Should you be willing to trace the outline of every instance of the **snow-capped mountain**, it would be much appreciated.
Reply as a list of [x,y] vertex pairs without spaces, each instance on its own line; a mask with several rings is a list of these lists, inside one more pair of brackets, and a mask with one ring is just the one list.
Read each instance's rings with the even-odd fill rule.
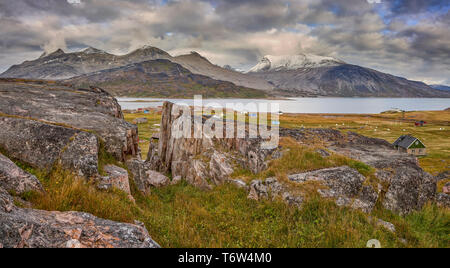
[[295,70],[303,68],[312,68],[325,67],[336,66],[341,65],[346,63],[333,57],[327,57],[310,54],[300,54],[298,55],[292,55],[278,56],[268,55],[263,58],[259,63],[248,71],[250,73],[257,72],[272,71]]
[[443,91],[436,90],[421,82],[411,81],[404,78],[398,77],[371,69],[346,63],[340,60],[330,57],[326,57],[308,54],[299,54],[301,55],[283,56],[266,56],[254,67],[250,69],[247,75],[265,80],[274,86],[275,90],[285,95],[290,96],[314,95],[323,96],[350,97],[432,97],[449,96],[449,94]]
[[87,54],[108,54],[105,51],[91,47],[89,47],[81,51],[82,53]]

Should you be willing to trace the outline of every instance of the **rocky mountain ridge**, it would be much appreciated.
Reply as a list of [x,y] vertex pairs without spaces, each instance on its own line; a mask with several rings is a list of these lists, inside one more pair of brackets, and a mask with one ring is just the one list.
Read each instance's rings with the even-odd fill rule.
[[406,79],[359,66],[341,63],[337,65],[301,68],[295,69],[286,69],[264,70],[249,73],[249,75],[263,79],[273,84],[276,89],[288,96],[295,96],[306,92],[320,96],[347,97],[450,97],[449,93],[434,89],[422,82],[411,81]]
[[80,87],[84,87],[93,84],[98,86],[117,96],[173,97],[178,97],[200,95],[206,98],[210,96],[219,97],[223,97],[264,98],[267,93],[263,91],[237,86],[230,82],[216,80],[206,76],[195,74],[177,63],[164,59],[154,60],[131,64],[124,66],[100,71],[72,78],[64,81]]
[[[182,66],[193,74],[207,76],[215,80],[229,82],[236,86],[264,91],[273,96],[295,97],[308,96],[358,97],[450,97],[450,93],[442,90],[437,90],[421,82],[413,81],[359,66],[346,63],[334,58],[308,54],[281,56],[266,56],[256,66],[246,73],[239,72],[229,68],[224,68],[213,64],[207,59],[196,52],[174,57],[162,50],[151,46],[146,46],[125,55],[117,56],[91,47],[81,51],[72,53],[66,53],[60,49],[50,54],[43,54],[39,59],[12,66],[0,76],[6,78],[59,79],[68,79],[89,74],[94,75],[84,77],[96,77],[93,73],[100,71],[113,69],[152,60],[165,59]],[[129,87],[139,87],[141,82],[128,78]],[[123,85],[121,96],[128,90]],[[151,92],[152,86],[150,82],[147,86]],[[209,94],[213,97],[222,97],[221,95]],[[242,97],[232,93],[236,97]],[[118,90],[113,93],[117,94]]]
[[303,53],[296,55],[290,55],[278,56],[268,55],[264,57],[259,63],[248,71],[248,73],[258,72],[275,71],[280,71],[295,70],[303,68],[312,68],[325,67],[336,66],[341,65],[346,63],[340,60],[336,59],[332,57],[327,57],[310,54],[304,54]]
[[154,47],[147,46],[136,50],[128,54],[120,56],[114,55],[98,49],[90,47],[79,52],[65,53],[61,48],[49,54],[44,53],[40,58],[32,61],[27,61],[21,64],[12,66],[0,76],[4,78],[46,79],[51,80],[65,79],[89,73],[112,68],[123,66],[128,64],[157,59],[167,59],[172,57],[166,52]]

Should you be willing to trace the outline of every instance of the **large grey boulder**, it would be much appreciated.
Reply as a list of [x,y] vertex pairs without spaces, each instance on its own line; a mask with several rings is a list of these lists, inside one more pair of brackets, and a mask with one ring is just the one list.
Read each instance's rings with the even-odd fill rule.
[[[103,90],[98,88],[80,89],[60,83],[44,81],[33,81],[9,79],[0,79],[0,114],[5,117],[13,117],[37,121],[50,125],[56,125],[81,131],[94,133],[104,141],[104,148],[121,162],[129,155],[134,156],[139,155],[137,126],[127,123],[123,118],[121,108],[116,99]],[[47,135],[47,143],[55,141],[54,135]],[[20,132],[20,127],[15,131]]]
[[401,167],[396,170],[392,178],[388,189],[383,201],[384,207],[401,214],[406,214],[422,208],[429,200],[434,200],[436,193],[436,179],[432,176],[420,170],[415,170],[405,167]]
[[99,143],[97,138],[94,134],[71,128],[44,123],[40,121],[9,117],[0,116],[0,146],[7,152],[9,156],[31,165],[36,168],[50,170],[57,164],[61,164],[65,168],[75,171],[78,175],[86,177],[94,176],[98,171],[98,157]]
[[90,214],[78,212],[52,212],[30,209],[23,209],[14,206],[11,196],[4,190],[0,186],[0,248],[71,248],[75,247],[98,248],[159,248],[158,244],[152,240],[144,226],[140,223],[134,224],[120,223],[108,220],[98,218]]
[[0,153],[0,187],[2,187],[6,190],[20,195],[29,191],[43,191],[43,187],[39,181],[35,176],[28,173],[24,171],[15,164],[9,159]]
[[315,181],[326,187],[317,190],[322,197],[335,199],[337,204],[343,206],[348,206],[368,212],[372,211],[378,199],[378,192],[370,186],[365,185],[367,179],[356,170],[344,165],[343,167],[332,168],[297,174],[288,176],[289,180],[298,183],[303,183],[313,181]]

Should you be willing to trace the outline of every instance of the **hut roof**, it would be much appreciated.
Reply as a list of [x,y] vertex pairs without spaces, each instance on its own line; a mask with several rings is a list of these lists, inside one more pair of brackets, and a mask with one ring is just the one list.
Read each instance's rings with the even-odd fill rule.
[[418,139],[410,135],[403,135],[396,140],[393,145],[396,146],[407,149]]

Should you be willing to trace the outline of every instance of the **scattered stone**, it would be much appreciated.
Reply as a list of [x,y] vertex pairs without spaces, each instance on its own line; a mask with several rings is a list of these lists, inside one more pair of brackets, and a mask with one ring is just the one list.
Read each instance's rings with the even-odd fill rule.
[[393,233],[397,232],[396,231],[395,225],[392,224],[392,223],[384,221],[380,219],[377,220],[377,225],[383,227]]
[[315,151],[320,154],[322,157],[326,158],[330,156],[330,153],[327,151],[322,149],[319,149]]
[[146,176],[148,179],[148,184],[156,188],[159,188],[167,186],[170,184],[170,179],[166,176],[156,171],[151,170],[147,170],[149,171],[146,171]]
[[450,182],[446,184],[445,184],[443,188],[443,193],[446,194],[450,194]]
[[240,188],[248,190],[249,188],[249,186],[243,181],[239,179],[233,179],[229,180],[229,182],[239,188]]
[[276,178],[268,178],[263,182],[260,180],[255,180],[251,182],[249,189],[249,193],[248,198],[258,201],[263,200],[267,200],[270,196],[274,200],[279,198],[289,205],[294,206],[301,208],[303,201],[303,197],[298,194],[293,194],[288,191]]
[[299,207],[300,209],[303,203],[303,197],[301,196],[295,196],[290,193],[286,192],[282,194],[283,201],[284,200],[288,205],[293,206]]
[[137,125],[138,124],[143,124],[148,123],[148,119],[146,118],[137,118],[133,120],[133,124]]
[[108,165],[104,167],[104,170],[107,174],[107,176],[100,178],[102,179],[99,185],[102,185],[103,188],[108,189],[112,188],[113,187],[123,191],[128,194],[132,194],[130,189],[128,173],[125,169],[112,165]]
[[19,195],[25,193],[29,191],[35,191],[42,192],[43,188],[40,182],[35,176],[30,174],[26,172],[21,169],[9,159],[0,153],[0,187],[2,187],[8,191],[12,191]]
[[161,188],[169,185],[171,180],[166,176],[158,172],[151,169],[151,165],[147,162],[137,159],[131,159],[126,162],[127,167],[133,175],[133,178],[139,191],[146,194],[150,194],[151,187]]
[[175,185],[181,182],[182,181],[182,177],[181,176],[177,176],[173,178],[171,182],[171,185]]
[[268,199],[269,196],[268,187],[264,185],[262,181],[260,180],[255,180],[251,182],[250,187],[250,191],[248,197],[248,198],[253,200],[260,201],[258,200]]
[[436,198],[436,202],[439,206],[443,207],[450,208],[450,194],[438,193]]

